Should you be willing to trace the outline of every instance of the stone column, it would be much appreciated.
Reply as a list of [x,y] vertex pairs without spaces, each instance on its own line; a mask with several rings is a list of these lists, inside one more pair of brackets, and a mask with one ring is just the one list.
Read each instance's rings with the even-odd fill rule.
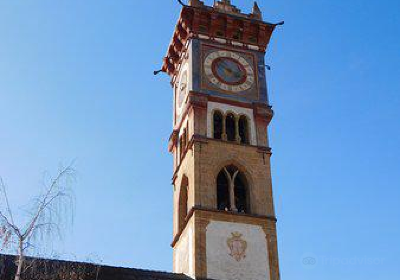
[[222,140],[226,141],[227,140],[226,127],[226,115],[222,115]]
[[242,143],[241,142],[241,138],[239,132],[239,116],[235,116],[235,139],[238,144]]
[[229,186],[229,193],[230,199],[231,209],[233,212],[237,212],[238,210],[236,206],[235,199],[235,194],[234,190],[235,186],[235,180],[239,172],[239,170],[235,171],[235,172],[233,175],[233,177],[225,167],[224,170],[224,171],[228,180]]

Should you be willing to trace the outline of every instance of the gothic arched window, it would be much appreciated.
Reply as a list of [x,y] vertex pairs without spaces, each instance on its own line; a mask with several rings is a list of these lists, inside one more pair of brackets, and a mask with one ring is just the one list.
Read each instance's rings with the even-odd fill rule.
[[227,140],[230,141],[236,141],[236,139],[235,134],[236,136],[235,129],[236,124],[235,121],[235,116],[231,113],[229,113],[226,117],[226,128]]
[[221,112],[219,111],[215,111],[213,117],[213,135],[214,139],[222,139],[223,127],[223,116]]
[[178,212],[179,217],[178,218],[179,230],[183,230],[184,227],[186,222],[186,218],[188,213],[188,190],[189,184],[188,179],[185,175],[182,180],[180,188],[179,201],[179,214]]
[[236,179],[235,182],[234,195],[235,193],[235,204],[236,208],[239,213],[247,213],[248,211],[247,189],[245,181],[245,179],[241,173],[240,173]]
[[249,144],[249,131],[247,117],[245,116],[241,116],[239,119],[239,135],[241,140],[241,144]]
[[220,210],[230,210],[231,208],[230,199],[229,188],[229,184],[226,176],[224,171],[222,171],[218,174],[217,181],[217,209]]
[[236,211],[240,213],[248,213],[250,208],[247,180],[242,172],[240,172],[238,168],[232,165],[226,167],[218,174],[217,181],[217,209],[219,210]]

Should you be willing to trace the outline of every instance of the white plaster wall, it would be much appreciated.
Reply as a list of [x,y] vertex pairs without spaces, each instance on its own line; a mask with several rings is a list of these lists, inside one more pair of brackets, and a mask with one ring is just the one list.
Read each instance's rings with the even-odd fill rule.
[[193,223],[194,222],[190,221],[187,226],[176,246],[174,250],[175,257],[174,268],[174,273],[182,273],[194,278],[194,262],[193,258],[194,258],[193,246],[194,242],[193,235],[194,235],[193,228]]
[[245,115],[248,117],[249,123],[250,145],[257,145],[257,141],[253,109],[238,107],[216,102],[208,102],[207,125],[207,137],[212,138],[213,136],[212,129],[213,123],[212,125],[213,119],[213,112],[215,109],[219,109],[222,113],[226,114],[226,112],[230,111],[238,115]]
[[[260,226],[227,222],[211,221],[207,228],[206,239],[207,269],[207,276],[209,279],[232,280],[270,280],[269,257],[266,236],[263,230]],[[247,242],[246,257],[239,261],[235,260],[230,254],[230,250],[227,244],[227,240],[231,237],[233,232],[238,232],[242,234],[242,239]]]
[[188,56],[189,54],[188,61],[188,80],[189,80],[188,84],[188,88],[189,92],[192,91],[193,91],[193,70],[194,72],[193,57],[192,40],[188,40],[187,44]]
[[183,107],[185,106],[185,101],[184,103],[180,108],[178,105],[178,89],[180,86],[180,79],[183,72],[183,71],[187,70],[188,72],[188,82],[187,86],[188,90],[187,93],[193,90],[193,66],[192,59],[193,61],[192,50],[192,44],[190,39],[186,44],[186,48],[188,49],[188,59],[183,59],[183,60],[181,64],[180,69],[178,69],[179,74],[174,82],[174,106],[175,117],[173,125],[180,121],[180,116],[182,112]]
[[[182,112],[183,107],[185,107],[186,101],[186,100],[179,106],[178,102],[179,98],[179,90],[181,87],[181,83],[183,82],[187,83],[187,87],[186,94],[184,98],[186,99],[189,91],[189,86],[191,79],[191,74],[189,70],[189,64],[186,59],[182,64],[182,66],[179,74],[179,78],[177,82],[177,87],[175,90],[175,104],[177,115],[180,116]],[[183,81],[182,78],[182,76],[185,71],[187,71],[187,80]]]

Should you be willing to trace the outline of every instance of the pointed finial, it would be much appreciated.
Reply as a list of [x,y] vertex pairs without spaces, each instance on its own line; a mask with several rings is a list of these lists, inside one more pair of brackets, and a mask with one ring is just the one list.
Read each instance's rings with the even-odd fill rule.
[[253,18],[262,19],[262,13],[259,7],[257,2],[255,0],[252,12],[252,15],[255,17]]

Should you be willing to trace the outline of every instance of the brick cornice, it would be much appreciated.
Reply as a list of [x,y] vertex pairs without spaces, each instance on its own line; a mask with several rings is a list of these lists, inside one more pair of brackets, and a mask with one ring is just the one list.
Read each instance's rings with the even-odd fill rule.
[[179,136],[179,130],[176,130],[174,129],[169,138],[168,145],[168,151],[171,153],[172,152],[174,147],[176,146]]
[[188,99],[188,103],[189,107],[206,108],[207,108],[207,104],[209,99],[209,95],[205,94],[199,92],[191,91],[189,94]]
[[245,108],[253,108],[253,107],[252,103],[245,102],[233,100],[231,99],[214,96],[209,96],[209,101],[218,103],[222,103],[238,107]]
[[253,110],[256,121],[257,120],[265,121],[267,124],[268,126],[271,121],[274,115],[274,111],[272,110],[272,106],[267,105],[263,103],[253,103]]
[[[199,6],[185,6],[183,7],[178,21],[166,56],[163,61],[162,71],[166,72],[172,77],[176,74],[182,55],[186,50],[186,44],[191,38],[195,37],[204,36],[208,38],[217,38],[225,40],[228,45],[233,41],[237,42],[243,46],[254,46],[260,51],[265,51],[268,45],[273,32],[277,25],[262,21],[257,15],[253,14],[248,15],[240,13],[228,13],[222,12],[217,9],[203,5]],[[235,36],[236,31],[243,35],[239,37]]]

